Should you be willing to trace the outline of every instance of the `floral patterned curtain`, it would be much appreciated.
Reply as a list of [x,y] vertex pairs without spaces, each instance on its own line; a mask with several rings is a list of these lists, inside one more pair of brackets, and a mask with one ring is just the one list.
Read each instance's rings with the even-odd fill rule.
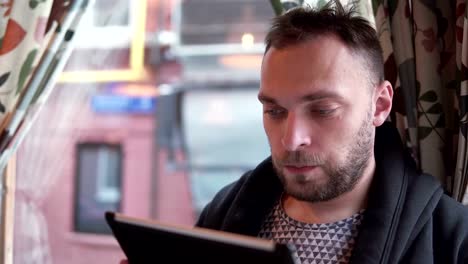
[[394,85],[395,92],[393,112],[391,116],[421,170],[438,178],[445,187],[447,193],[459,201],[463,201],[467,186],[467,166],[468,150],[467,146],[468,110],[467,68],[468,58],[468,26],[466,0],[373,0],[373,7],[375,14],[376,26],[384,52],[386,78]]
[[53,0],[20,1],[9,0],[3,1],[0,5],[0,100],[0,117],[2,128],[5,126],[12,114],[23,90],[26,86],[26,84],[31,75],[32,70],[37,63],[44,48],[43,42],[44,42],[45,31]]
[[89,0],[66,0],[62,1],[44,0],[14,1],[10,0],[8,2],[0,5],[0,14],[4,11],[1,23],[4,27],[3,36],[0,41],[0,172],[8,161],[11,154],[15,152],[51,91],[68,58],[72,48],[71,43],[76,29],[88,5]]
[[[0,0],[0,172],[3,171],[10,158],[16,151],[30,129],[48,96],[51,92],[59,75],[62,70],[71,51],[71,43],[76,29],[88,5],[88,0],[65,0],[61,1],[45,0]],[[48,175],[42,175],[32,172],[27,174],[27,178],[17,179],[14,216],[2,216],[0,220],[6,217],[14,217],[16,226],[14,234],[15,250],[15,263],[51,263],[48,245],[47,228],[42,212],[36,204],[46,195],[49,188],[55,181]],[[0,198],[1,202],[9,192],[2,192]],[[7,191],[11,186],[0,186]],[[56,120],[52,119],[49,125],[53,126]],[[2,185],[6,182],[3,178]],[[37,136],[31,139],[36,140]]]

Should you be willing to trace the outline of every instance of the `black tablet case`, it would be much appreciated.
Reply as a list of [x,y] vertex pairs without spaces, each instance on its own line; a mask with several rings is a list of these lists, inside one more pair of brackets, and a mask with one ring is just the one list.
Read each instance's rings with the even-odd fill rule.
[[[192,263],[200,263],[239,264],[244,263],[293,264],[292,250],[288,245],[265,241],[259,244],[270,246],[259,248],[248,244],[258,244],[259,238],[236,235],[224,232],[199,228],[189,228],[173,226],[157,222],[128,217],[114,212],[105,212],[105,218],[120,246],[131,264]],[[230,241],[225,241],[224,237],[231,237]],[[126,218],[123,222],[119,218]],[[250,243],[244,243],[247,239]]]

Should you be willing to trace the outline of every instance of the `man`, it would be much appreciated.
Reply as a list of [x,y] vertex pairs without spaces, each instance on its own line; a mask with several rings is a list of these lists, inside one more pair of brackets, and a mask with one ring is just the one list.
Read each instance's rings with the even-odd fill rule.
[[418,173],[409,155],[405,152],[397,130],[386,121],[392,106],[393,89],[390,83],[384,80],[382,51],[375,31],[365,20],[344,9],[338,2],[319,10],[296,8],[276,18],[266,37],[266,50],[261,69],[261,85],[258,97],[263,106],[263,123],[271,148],[271,157],[230,185],[223,188],[205,208],[197,222],[197,226],[276,240],[281,243],[290,243],[296,246],[295,257],[302,263],[468,263],[468,211],[460,204],[443,194],[443,190],[434,177]]

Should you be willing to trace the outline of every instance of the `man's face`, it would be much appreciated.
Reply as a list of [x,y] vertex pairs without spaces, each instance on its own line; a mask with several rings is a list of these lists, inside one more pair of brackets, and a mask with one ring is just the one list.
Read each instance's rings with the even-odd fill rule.
[[336,38],[331,36],[326,36],[298,45],[292,46],[279,50],[272,48],[265,54],[262,67],[259,99],[263,105],[263,118],[264,126],[271,148],[273,163],[278,175],[284,186],[286,193],[300,200],[314,202],[331,200],[353,189],[363,173],[369,160],[373,154],[374,135],[373,116],[375,106],[368,76],[363,65],[363,60],[357,55],[351,53],[349,49]]

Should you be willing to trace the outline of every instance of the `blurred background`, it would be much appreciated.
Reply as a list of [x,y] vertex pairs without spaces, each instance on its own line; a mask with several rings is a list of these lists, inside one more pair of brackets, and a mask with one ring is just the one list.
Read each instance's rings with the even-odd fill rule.
[[[275,15],[269,0],[96,0],[91,3],[76,33],[73,51],[58,82],[16,154],[16,181],[13,253],[13,263],[117,263],[124,256],[104,220],[103,213],[108,210],[116,211],[136,217],[149,218],[176,224],[193,225],[201,210],[221,187],[235,180],[269,155],[269,148],[262,126],[261,106],[256,97],[259,84],[259,73],[264,47],[263,41],[270,21]],[[362,1],[362,11],[373,18],[369,1]],[[326,1],[308,1],[314,5]]]

